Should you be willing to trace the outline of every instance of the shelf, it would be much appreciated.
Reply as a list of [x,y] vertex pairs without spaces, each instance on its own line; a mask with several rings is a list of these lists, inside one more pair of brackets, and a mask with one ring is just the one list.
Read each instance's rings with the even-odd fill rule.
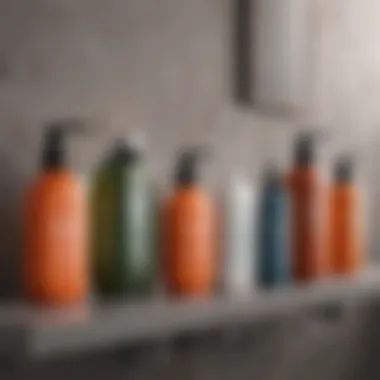
[[23,305],[0,305],[0,355],[18,358],[38,359],[85,351],[91,349],[105,349],[143,341],[170,337],[182,333],[245,322],[254,323],[268,319],[291,315],[295,312],[313,310],[358,299],[380,297],[380,270],[370,270],[353,279],[340,279],[328,280],[304,287],[288,287],[272,291],[261,291],[248,296],[233,297],[219,296],[209,299],[187,301],[158,298],[150,301],[113,304],[92,304],[82,308],[67,310],[48,310],[37,309]]

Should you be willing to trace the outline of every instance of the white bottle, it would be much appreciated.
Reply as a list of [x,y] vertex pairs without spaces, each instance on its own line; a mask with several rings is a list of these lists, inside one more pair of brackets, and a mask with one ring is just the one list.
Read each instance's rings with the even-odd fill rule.
[[256,216],[256,195],[251,181],[243,175],[233,174],[227,189],[225,200],[224,219],[224,234],[225,238],[224,251],[224,260],[222,281],[224,289],[227,294],[248,294],[254,290],[256,281],[255,244],[256,228],[255,224]]

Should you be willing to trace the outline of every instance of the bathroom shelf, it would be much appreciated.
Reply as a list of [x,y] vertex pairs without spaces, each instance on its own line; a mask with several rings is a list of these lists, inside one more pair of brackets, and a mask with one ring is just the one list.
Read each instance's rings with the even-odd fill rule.
[[293,314],[302,311],[315,311],[328,306],[334,306],[361,299],[380,297],[380,270],[372,269],[353,279],[339,279],[329,280],[302,287],[288,287],[272,291],[261,291],[248,296],[233,297],[219,296],[209,299],[187,301],[158,298],[142,302],[106,304],[93,303],[82,308],[67,310],[43,310],[24,305],[0,305],[0,357],[24,358],[34,360],[87,351],[91,349],[104,349],[157,339],[164,339],[184,333],[219,327],[230,326],[239,323],[254,323]]

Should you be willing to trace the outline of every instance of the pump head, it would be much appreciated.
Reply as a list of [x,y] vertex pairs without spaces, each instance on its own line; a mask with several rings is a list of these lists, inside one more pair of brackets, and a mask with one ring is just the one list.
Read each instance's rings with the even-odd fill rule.
[[125,157],[129,159],[134,159],[132,160],[140,159],[145,152],[146,148],[146,138],[144,134],[141,130],[136,130],[129,133],[125,136],[120,137],[116,139],[115,144],[115,150]]
[[336,182],[341,183],[348,183],[352,182],[354,175],[355,158],[354,155],[350,154],[345,154],[337,158],[334,168],[334,178]]
[[200,178],[199,167],[199,163],[202,158],[208,155],[208,150],[202,147],[193,147],[191,148],[187,148],[180,152],[177,164],[175,176],[175,180],[177,185],[184,186],[188,186],[198,182]]
[[316,160],[316,146],[317,140],[321,138],[322,134],[318,131],[302,131],[297,134],[295,141],[295,154],[294,159],[296,165],[312,165]]
[[46,169],[54,169],[62,167],[67,164],[65,138],[67,133],[83,133],[86,128],[86,122],[80,119],[69,118],[71,119],[59,119],[49,122],[45,128],[44,137],[42,159],[42,166]]

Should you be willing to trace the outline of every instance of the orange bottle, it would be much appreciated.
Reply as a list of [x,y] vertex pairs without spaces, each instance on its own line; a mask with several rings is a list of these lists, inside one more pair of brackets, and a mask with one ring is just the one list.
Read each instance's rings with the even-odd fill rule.
[[165,205],[164,210],[164,279],[169,292],[179,295],[188,296],[202,296],[210,293],[215,283],[217,264],[215,238],[216,224],[214,205],[208,194],[199,186],[197,165],[200,152],[195,149],[189,149],[181,154],[177,168],[175,189]]
[[330,211],[331,215],[330,226],[330,243],[331,265],[333,274],[351,275],[356,274],[362,266],[363,262],[362,241],[360,211],[360,197],[358,189],[353,185],[353,161],[348,157],[342,157],[336,162],[334,183],[331,190],[330,197]]
[[27,297],[31,300],[39,303],[60,306],[72,304],[84,300],[88,290],[86,204],[84,190],[75,175],[66,168],[65,153],[63,142],[64,134],[72,130],[75,126],[63,121],[52,123],[46,130],[42,162],[43,168],[28,190],[26,198],[26,206],[24,212],[24,234],[23,281]]
[[308,281],[326,275],[329,269],[326,234],[327,230],[327,210],[326,189],[315,165],[315,147],[314,134],[305,132],[299,135],[296,141],[295,166],[290,176],[290,204],[291,208],[290,212],[291,218],[290,222],[292,274],[295,281]]

